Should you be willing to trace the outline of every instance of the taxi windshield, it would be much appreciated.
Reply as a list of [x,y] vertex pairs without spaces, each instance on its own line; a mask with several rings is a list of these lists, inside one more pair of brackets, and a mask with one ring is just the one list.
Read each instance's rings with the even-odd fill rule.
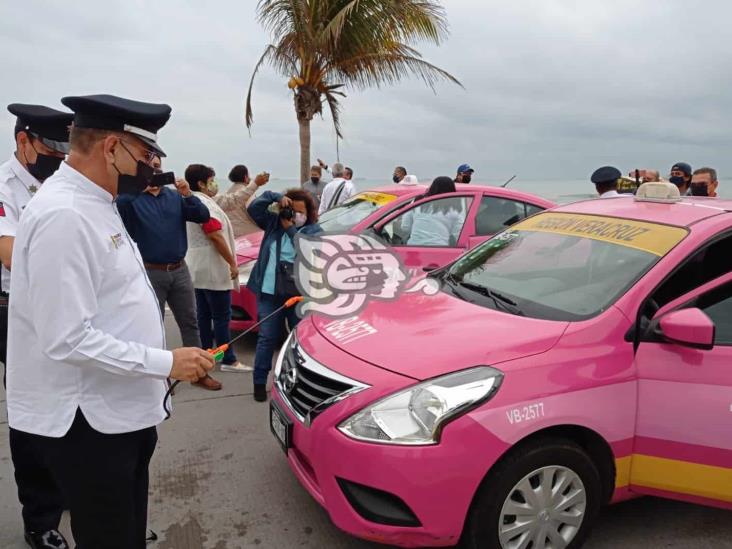
[[687,235],[687,229],[633,220],[587,215],[547,212],[523,221],[464,255],[442,274],[443,288],[458,297],[507,312],[545,320],[576,321],[593,317],[607,308]]
[[320,217],[319,224],[323,231],[328,232],[347,232],[374,212],[383,206],[392,202],[398,197],[392,194],[377,192],[363,192],[356,195],[346,202],[323,213]]

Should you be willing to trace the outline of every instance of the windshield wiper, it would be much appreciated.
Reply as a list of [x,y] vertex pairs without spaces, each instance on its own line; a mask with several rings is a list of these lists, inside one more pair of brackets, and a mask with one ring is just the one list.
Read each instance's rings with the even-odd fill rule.
[[518,307],[517,303],[506,296],[500,293],[490,289],[484,286],[463,281],[458,282],[452,277],[452,281],[467,289],[488,297],[495,303],[496,307],[506,312],[519,316],[523,316],[524,314],[522,310]]

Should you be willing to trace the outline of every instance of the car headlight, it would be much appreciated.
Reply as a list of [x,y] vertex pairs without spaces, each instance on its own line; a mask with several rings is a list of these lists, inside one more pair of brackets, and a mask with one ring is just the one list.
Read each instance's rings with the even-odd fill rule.
[[429,380],[389,396],[371,405],[352,416],[339,425],[338,429],[351,438],[364,441],[400,445],[424,445],[437,444],[444,425],[493,397],[503,381],[503,373],[493,367],[481,366]]
[[239,266],[238,270],[239,274],[238,278],[240,286],[245,286],[248,284],[249,278],[256,262],[256,260],[250,260],[250,261]]

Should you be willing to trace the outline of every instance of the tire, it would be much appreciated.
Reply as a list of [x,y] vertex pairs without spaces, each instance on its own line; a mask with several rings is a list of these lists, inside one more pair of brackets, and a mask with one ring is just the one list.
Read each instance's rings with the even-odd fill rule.
[[[583,545],[595,521],[602,503],[602,485],[600,475],[590,456],[579,446],[571,441],[555,438],[542,438],[515,449],[499,461],[484,479],[469,511],[460,546],[466,549],[577,549]],[[541,492],[541,479],[554,489],[561,485],[562,500],[551,489],[545,492],[554,494],[555,504],[549,512],[540,504],[533,508],[545,509],[537,515],[531,508],[531,502],[521,495],[525,493],[533,497],[528,489]],[[514,510],[525,511],[524,517],[509,514]],[[507,530],[502,544],[500,531],[501,527]],[[530,519],[536,527],[528,528],[524,526]],[[543,532],[545,543],[540,543]]]

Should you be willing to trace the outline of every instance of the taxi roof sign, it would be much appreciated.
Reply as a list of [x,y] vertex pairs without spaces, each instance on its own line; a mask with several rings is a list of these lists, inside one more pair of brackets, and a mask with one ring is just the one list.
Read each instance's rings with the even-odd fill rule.
[[665,203],[674,203],[681,200],[681,196],[678,187],[674,184],[666,182],[648,182],[641,185],[637,190],[635,196],[636,201],[656,202]]

